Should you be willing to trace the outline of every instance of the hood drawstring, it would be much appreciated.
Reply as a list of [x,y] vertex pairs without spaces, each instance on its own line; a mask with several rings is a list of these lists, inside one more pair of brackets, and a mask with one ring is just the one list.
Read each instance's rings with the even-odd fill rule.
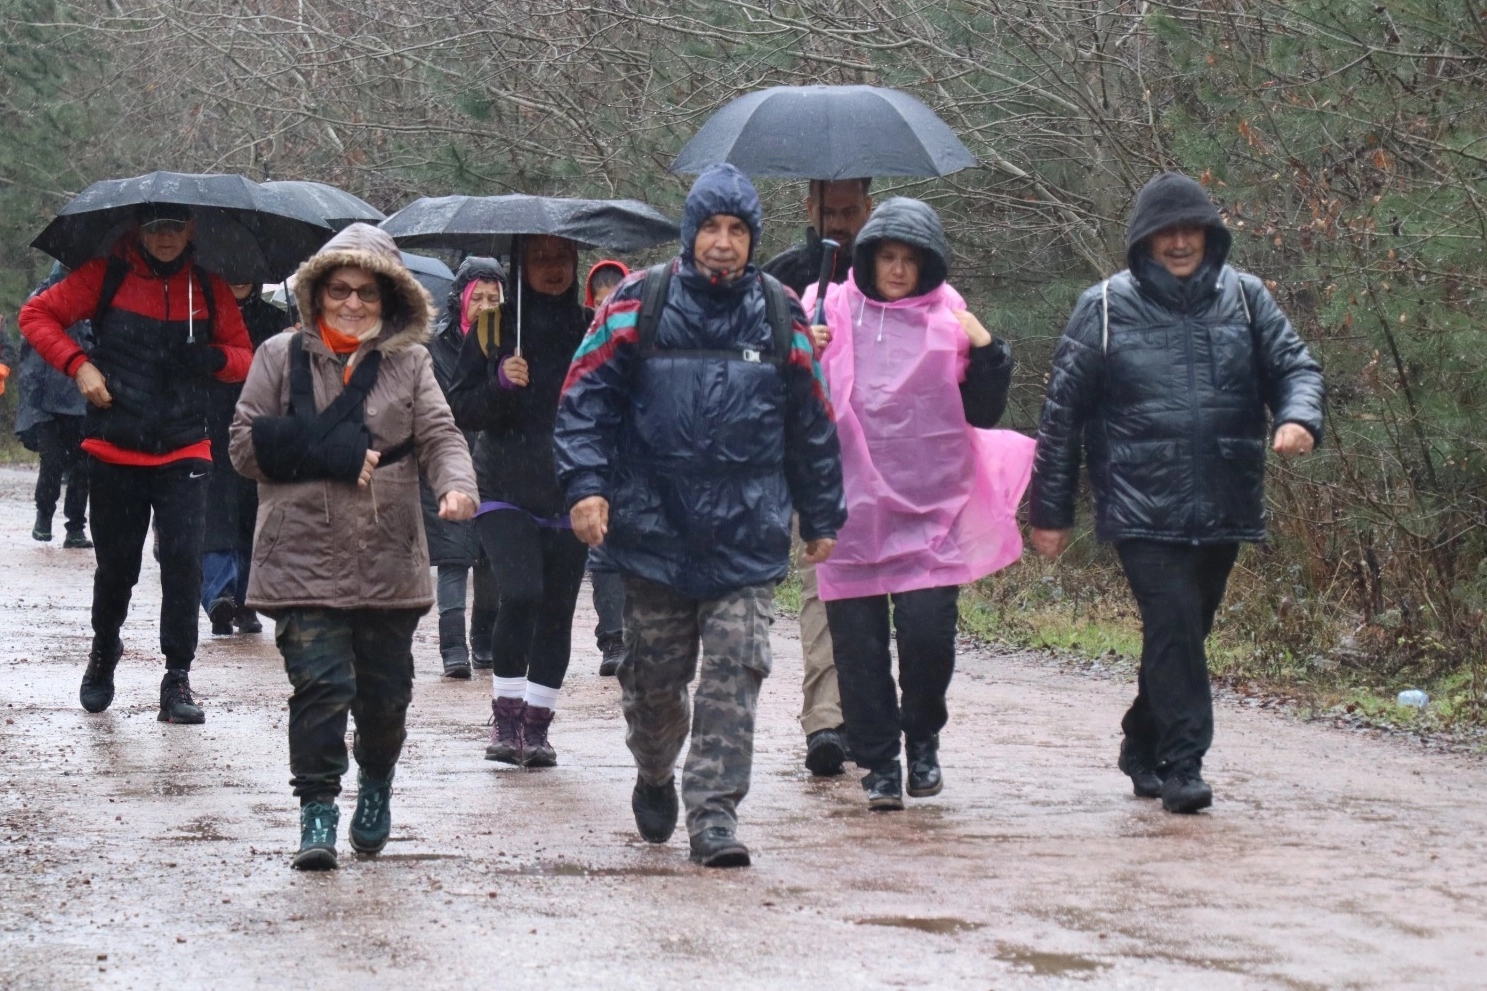
[[331,516],[329,500],[328,482],[322,482],[322,492],[326,526],[331,525]]
[[375,473],[368,483],[368,488],[372,498],[374,514],[374,523],[380,522],[380,518],[378,508],[375,485]]
[[877,343],[881,343],[885,321],[886,321],[886,307],[880,307],[880,325],[878,329],[876,340]]

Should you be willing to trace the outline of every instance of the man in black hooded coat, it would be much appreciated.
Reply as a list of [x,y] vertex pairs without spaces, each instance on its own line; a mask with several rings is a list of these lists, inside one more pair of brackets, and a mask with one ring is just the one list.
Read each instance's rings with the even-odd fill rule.
[[1201,763],[1213,737],[1213,714],[1204,645],[1241,543],[1265,538],[1263,488],[1269,415],[1275,426],[1272,447],[1283,456],[1307,453],[1322,438],[1324,390],[1321,370],[1259,278],[1226,265],[1231,239],[1217,211],[1197,181],[1166,171],[1147,183],[1138,196],[1127,234],[1127,269],[1083,293],[1056,351],[1041,420],[1030,494],[1034,548],[1051,559],[1061,553],[1069,539],[1082,452],[1087,451],[1098,539],[1114,543],[1143,619],[1143,645],[1137,697],[1124,719],[1120,764],[1140,797],[1160,797],[1169,812],[1195,812],[1211,804],[1212,792],[1201,776]]

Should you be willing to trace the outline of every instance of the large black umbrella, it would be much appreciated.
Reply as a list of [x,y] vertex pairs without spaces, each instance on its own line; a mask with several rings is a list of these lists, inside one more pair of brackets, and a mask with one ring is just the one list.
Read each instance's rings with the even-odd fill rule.
[[107,256],[117,239],[134,225],[138,205],[151,203],[191,206],[196,222],[196,259],[199,264],[235,283],[281,281],[333,234],[322,218],[238,175],[210,175],[157,172],[148,175],[93,183],[70,202],[31,244],[73,269],[92,258]]
[[405,251],[400,253],[403,261],[415,279],[429,291],[438,307],[443,307],[455,278],[455,273],[443,262],[436,258],[414,254]]
[[500,196],[451,196],[417,199],[380,224],[404,248],[444,248],[491,256],[510,255],[514,236],[544,234],[566,237],[585,247],[632,252],[679,238],[679,225],[648,205],[637,200],[598,200],[509,194]]
[[385,214],[357,196],[328,184],[307,180],[279,180],[261,183],[262,187],[285,197],[303,212],[320,218],[337,231],[357,221],[376,225],[385,218]]
[[711,117],[681,151],[672,166],[672,172],[696,174],[712,164],[729,162],[749,176],[828,180],[882,176],[941,176],[976,165],[976,160],[949,127],[924,104],[906,93],[876,86],[777,86],[734,99]]

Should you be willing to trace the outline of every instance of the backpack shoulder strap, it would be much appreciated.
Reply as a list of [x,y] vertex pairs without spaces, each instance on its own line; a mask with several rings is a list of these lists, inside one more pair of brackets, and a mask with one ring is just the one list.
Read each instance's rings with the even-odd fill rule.
[[793,324],[788,296],[782,283],[774,277],[766,273],[761,273],[766,303],[766,316],[772,328],[774,351],[776,357],[781,361],[788,361],[793,339]]
[[95,332],[99,329],[104,319],[112,309],[113,302],[129,270],[128,262],[123,258],[111,255],[108,260],[99,296],[92,320],[92,324]]
[[314,401],[313,386],[309,357],[303,346],[303,332],[297,332],[292,336],[288,346],[289,354],[290,391],[289,414],[311,419],[316,413]]
[[193,265],[194,273],[201,287],[209,322],[215,331],[216,325],[216,305],[215,294],[209,273],[199,265]]
[[648,267],[642,286],[641,304],[637,319],[638,349],[642,356],[654,351],[654,344],[672,276],[672,266],[670,261]]

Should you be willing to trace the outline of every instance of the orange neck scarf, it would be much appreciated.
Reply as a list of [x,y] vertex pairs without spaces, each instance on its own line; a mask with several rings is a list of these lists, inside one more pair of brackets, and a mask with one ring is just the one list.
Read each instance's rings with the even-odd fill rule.
[[338,331],[327,323],[324,319],[320,318],[318,322],[322,340],[333,353],[340,354],[350,354],[356,352],[363,342],[354,336]]

